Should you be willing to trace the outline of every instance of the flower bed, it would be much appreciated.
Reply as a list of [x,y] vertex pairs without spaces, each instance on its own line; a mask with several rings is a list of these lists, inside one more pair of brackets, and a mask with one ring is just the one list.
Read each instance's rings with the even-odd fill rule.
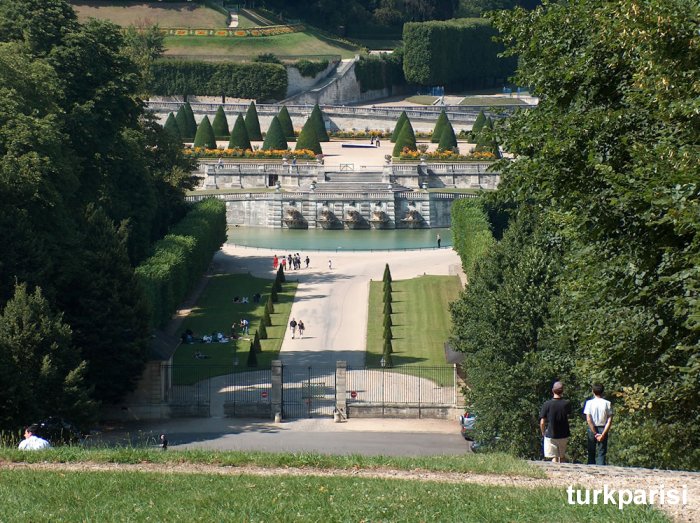
[[165,28],[161,29],[161,33],[166,36],[211,36],[234,37],[261,37],[300,32],[305,30],[304,24],[293,24],[291,25],[281,25],[258,27],[254,27],[246,29],[236,28],[238,29],[219,29],[185,28]]
[[313,151],[305,149],[292,151],[290,150],[270,150],[216,149],[207,149],[198,147],[196,148],[184,148],[184,155],[189,158],[214,158],[237,159],[257,159],[262,160],[290,158],[316,160],[316,155]]
[[330,138],[353,139],[370,139],[373,137],[383,139],[387,139],[391,136],[391,132],[380,130],[365,130],[361,131],[357,130],[344,131],[341,130],[337,131],[328,132]]
[[399,154],[398,161],[419,161],[423,159],[433,162],[457,162],[480,161],[493,161],[497,159],[494,154],[489,152],[475,152],[468,155],[464,155],[448,151],[425,152],[404,150]]

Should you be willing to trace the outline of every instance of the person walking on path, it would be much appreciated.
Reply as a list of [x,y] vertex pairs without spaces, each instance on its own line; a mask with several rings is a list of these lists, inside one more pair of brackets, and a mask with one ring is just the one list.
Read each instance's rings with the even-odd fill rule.
[[35,423],[25,428],[24,435],[24,440],[19,445],[19,450],[38,450],[47,449],[51,447],[50,443],[46,440],[35,435],[35,434],[39,428]]
[[595,384],[591,387],[595,398],[586,401],[583,412],[586,417],[587,425],[587,440],[588,464],[607,465],[607,457],[608,435],[612,422],[612,418],[613,414],[610,401],[606,400],[602,397],[605,388],[600,384]]
[[295,333],[297,325],[297,323],[293,317],[289,324],[292,339],[296,338],[295,337]]
[[305,330],[305,326],[302,320],[299,320],[297,327],[299,335],[299,338],[303,338],[304,330]]
[[439,249],[441,246],[441,239],[440,234],[437,234],[437,238],[436,236],[437,242],[437,248]]
[[308,268],[309,267],[310,259],[307,254],[305,260],[306,268]]
[[546,401],[543,405],[540,411],[540,430],[543,437],[543,445],[545,458],[550,458],[552,462],[561,463],[566,461],[565,455],[570,431],[568,418],[572,415],[571,403],[567,400],[563,398],[564,386],[559,380],[553,384],[552,391],[553,399]]

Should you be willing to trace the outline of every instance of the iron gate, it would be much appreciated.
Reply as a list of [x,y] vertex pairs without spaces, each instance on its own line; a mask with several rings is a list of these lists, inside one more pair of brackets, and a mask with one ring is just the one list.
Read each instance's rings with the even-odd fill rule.
[[224,394],[224,415],[228,417],[271,417],[271,369],[262,370],[232,373],[225,376],[225,382],[221,390]]
[[306,418],[332,416],[335,408],[336,394],[336,367],[323,368],[315,367],[298,367],[282,366],[282,414],[284,418]]

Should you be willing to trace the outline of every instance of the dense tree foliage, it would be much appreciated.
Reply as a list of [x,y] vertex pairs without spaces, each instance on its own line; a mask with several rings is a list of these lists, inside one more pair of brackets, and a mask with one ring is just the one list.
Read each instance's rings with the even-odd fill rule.
[[406,82],[403,71],[403,51],[401,47],[390,54],[384,53],[377,55],[361,56],[354,69],[356,77],[360,84],[360,89],[362,93],[370,90],[388,89],[390,94],[393,87],[404,85]]
[[[92,20],[80,25],[68,3],[61,0],[0,1],[0,233],[4,239],[0,263],[0,309],[6,318],[15,313],[16,299],[29,303],[21,307],[40,309],[23,328],[43,331],[42,318],[62,318],[65,328],[53,328],[54,341],[46,337],[45,348],[55,342],[58,354],[68,354],[54,373],[41,348],[52,385],[62,378],[63,396],[54,388],[27,395],[28,399],[40,397],[54,413],[78,419],[80,412],[89,413],[87,393],[97,400],[115,401],[131,388],[142,367],[148,335],[143,322],[140,289],[134,283],[132,267],[146,256],[153,241],[184,213],[184,190],[192,186],[191,163],[183,158],[180,142],[145,113],[137,97],[143,71],[128,55],[122,30],[110,23]],[[28,420],[0,404],[0,416],[6,426]],[[11,361],[12,346],[1,345],[1,361]],[[18,369],[12,381],[24,381],[24,367]],[[28,416],[45,414],[26,406]]]
[[493,40],[498,31],[483,19],[460,19],[442,22],[409,23],[404,26],[403,35],[404,44],[403,63],[404,74],[408,82],[423,85],[441,85],[451,87],[485,87],[500,86],[513,74],[517,60],[513,58],[500,58],[499,53],[503,51],[503,46]]
[[218,63],[199,61],[157,60],[150,67],[151,82],[148,87],[150,93],[161,95],[187,95],[185,94],[249,98],[263,100],[278,100],[284,98],[287,90],[287,72],[283,65],[268,63],[234,63],[226,62]]
[[[459,347],[469,353],[470,397],[488,432],[498,431],[514,452],[533,457],[539,452],[532,418],[555,378],[565,378],[576,404],[585,399],[591,381],[604,383],[616,409],[610,456],[615,463],[700,469],[700,289],[700,245],[697,232],[700,221],[700,110],[698,3],[688,0],[603,2],[586,0],[548,4],[531,12],[519,10],[497,14],[495,24],[520,62],[517,84],[531,86],[541,97],[537,109],[518,113],[495,130],[515,159],[501,162],[502,180],[495,199],[514,207],[516,219],[499,246],[477,263],[476,275],[454,310],[455,332]],[[513,390],[496,390],[476,369],[481,368],[491,383],[505,381]],[[499,298],[499,309],[488,306]],[[529,426],[529,437],[521,434]]]

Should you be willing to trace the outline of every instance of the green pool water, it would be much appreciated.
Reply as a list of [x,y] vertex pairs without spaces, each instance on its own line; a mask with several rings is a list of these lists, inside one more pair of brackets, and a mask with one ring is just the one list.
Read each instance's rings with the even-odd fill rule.
[[451,230],[438,228],[433,229],[371,230],[325,230],[321,229],[297,230],[250,227],[231,227],[228,232],[228,243],[243,246],[274,249],[290,252],[311,251],[360,251],[429,249],[437,247],[436,236],[441,235],[441,247],[452,247],[452,237]]

